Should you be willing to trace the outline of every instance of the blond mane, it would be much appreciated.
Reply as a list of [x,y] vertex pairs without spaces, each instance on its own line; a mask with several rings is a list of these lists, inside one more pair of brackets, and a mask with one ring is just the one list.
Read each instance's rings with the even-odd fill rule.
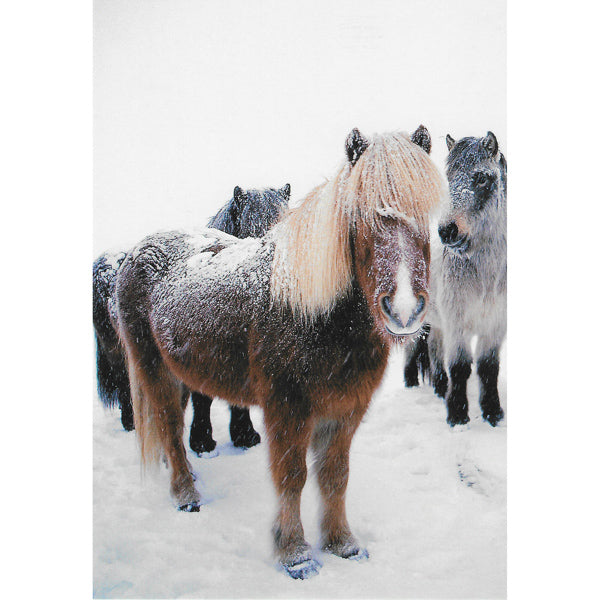
[[377,134],[353,167],[347,162],[339,169],[334,178],[311,191],[299,207],[290,211],[287,217],[274,229],[275,249],[271,279],[271,300],[274,305],[289,305],[296,316],[310,321],[320,314],[326,314],[340,297],[348,292],[353,278],[350,244],[350,227],[360,220],[371,228],[377,226],[383,216],[402,218],[410,221],[426,236],[428,232],[429,213],[438,205],[445,187],[442,177],[427,153],[412,142],[406,133]]

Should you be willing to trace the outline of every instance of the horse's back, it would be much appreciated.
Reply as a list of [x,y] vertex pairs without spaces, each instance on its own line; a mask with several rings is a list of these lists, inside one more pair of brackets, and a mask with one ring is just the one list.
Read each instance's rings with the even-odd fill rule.
[[[175,375],[193,390],[232,399],[233,391],[248,387],[248,337],[252,329],[257,307],[263,308],[268,302],[268,266],[265,262],[265,241],[254,239],[239,240],[214,229],[204,229],[191,232],[170,232],[148,237],[132,251],[124,276],[129,280],[120,287],[136,288],[135,294],[125,303],[144,307],[142,318],[146,321],[163,357]],[[120,301],[127,295],[127,290],[121,289]],[[127,305],[121,311],[127,319]]]

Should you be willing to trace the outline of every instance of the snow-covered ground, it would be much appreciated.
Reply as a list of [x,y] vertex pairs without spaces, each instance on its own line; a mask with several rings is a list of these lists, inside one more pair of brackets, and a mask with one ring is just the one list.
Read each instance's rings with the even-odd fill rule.
[[[245,452],[234,448],[229,439],[227,405],[215,400],[212,411],[218,457],[200,458],[188,451],[205,504],[199,513],[178,513],[169,498],[168,472],[164,466],[141,474],[135,435],[122,430],[118,411],[106,411],[97,400],[94,410],[94,594],[96,598],[210,598],[307,597],[492,598],[506,595],[506,423],[494,429],[481,420],[477,401],[478,379],[472,376],[469,382],[471,424],[468,429],[452,430],[445,424],[445,407],[429,386],[405,390],[403,383],[403,354],[400,349],[393,354],[384,381],[353,441],[347,504],[349,519],[356,536],[369,548],[370,560],[359,563],[325,555],[321,574],[307,581],[292,580],[275,569],[271,551],[270,529],[275,512],[275,500],[268,470],[266,442]],[[308,542],[318,544],[318,491],[310,470],[303,497],[302,516]],[[500,400],[506,411],[506,356],[503,350],[500,375]],[[261,411],[253,408],[251,414],[257,430],[264,434]]]
[[[280,2],[276,0],[218,2],[123,0],[96,0],[94,14],[94,256],[110,248],[125,249],[155,230],[203,225],[231,196],[234,187],[292,186],[292,206],[335,171],[343,157],[344,140],[354,126],[367,134],[397,129],[412,131],[423,122],[433,138],[432,158],[443,171],[448,131],[457,138],[493,131],[506,149],[506,82],[505,3],[464,0],[460,5],[442,0],[370,0]],[[506,424],[494,430],[478,417],[476,377],[470,381],[471,427],[455,432],[446,427],[444,405],[429,388],[404,389],[401,352],[393,358],[384,383],[353,443],[347,505],[353,531],[369,549],[371,560],[359,564],[326,555],[320,575],[308,581],[293,581],[276,571],[272,561],[270,532],[275,506],[264,444],[241,453],[229,442],[227,406],[214,402],[213,425],[220,455],[209,460],[189,454],[206,504],[198,514],[178,513],[170,502],[167,470],[162,467],[141,477],[135,434],[122,431],[118,412],[106,412],[94,398],[94,596],[99,597],[498,597],[506,593]],[[303,498],[303,521],[309,543],[318,543],[318,506],[315,480],[309,479]],[[500,395],[506,410],[506,361],[503,355]],[[260,409],[252,411],[256,427],[263,432]]]

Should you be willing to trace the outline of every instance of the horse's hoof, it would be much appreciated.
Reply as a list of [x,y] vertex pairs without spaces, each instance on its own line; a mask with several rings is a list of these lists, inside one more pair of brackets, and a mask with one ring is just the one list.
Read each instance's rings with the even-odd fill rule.
[[358,561],[365,561],[369,559],[369,554],[366,548],[355,547],[351,551],[351,552],[346,555],[343,555],[342,558]]
[[198,455],[200,457],[198,458],[207,459],[211,459],[216,457],[220,455],[219,449],[215,449],[215,450],[209,452],[205,452]]
[[127,413],[126,411],[122,411],[121,416],[121,422],[123,427],[125,431],[132,431],[135,429],[134,420],[133,414]]
[[286,564],[282,563],[283,570],[291,577],[294,579],[307,579],[318,574],[322,565],[314,559],[308,559],[295,564]]
[[245,430],[233,435],[232,440],[234,446],[240,448],[250,448],[257,445],[261,442],[261,437],[259,433],[252,429],[250,430]]
[[353,538],[344,544],[339,543],[335,544],[330,544],[323,547],[324,551],[340,557],[344,559],[359,560],[365,560],[369,558],[369,554],[367,550],[359,546]]
[[450,425],[450,427],[454,427],[458,425],[465,425],[469,423],[470,419],[468,415],[460,416],[454,416],[448,415],[447,420],[448,425]]
[[210,437],[208,438],[193,438],[191,434],[189,442],[191,450],[199,456],[202,454],[212,452],[216,447],[216,441]]
[[492,411],[488,411],[483,413],[483,419],[485,420],[493,427],[497,426],[499,422],[503,420],[504,416],[504,412],[502,408]]
[[178,510],[182,512],[199,512],[200,510],[201,504],[198,502],[189,502],[191,503],[184,504],[178,507]]

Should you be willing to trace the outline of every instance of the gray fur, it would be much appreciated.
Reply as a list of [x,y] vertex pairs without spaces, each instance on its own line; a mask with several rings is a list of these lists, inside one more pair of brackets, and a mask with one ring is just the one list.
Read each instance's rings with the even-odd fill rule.
[[[500,347],[506,335],[506,288],[507,276],[506,239],[507,235],[506,162],[499,150],[495,136],[490,132],[483,138],[464,138],[456,142],[448,135],[450,151],[447,161],[450,201],[448,209],[440,221],[440,230],[452,223],[460,223],[459,243],[446,245],[433,256],[431,289],[432,299],[429,317],[432,326],[429,342],[429,349],[433,380],[443,377],[447,366],[450,373],[450,384],[446,397],[449,411],[448,423],[468,422],[468,415],[457,421],[451,414],[451,403],[457,393],[457,382],[452,380],[452,373],[463,373],[465,391],[472,361],[471,340],[474,335],[478,337],[475,354],[481,379],[480,396],[484,417],[493,425],[502,418],[502,409],[498,406],[490,412],[485,405],[490,403],[489,394],[494,394],[493,390],[485,388],[496,384],[483,384],[486,357],[491,357],[497,366]],[[486,187],[482,194],[482,179]]]

